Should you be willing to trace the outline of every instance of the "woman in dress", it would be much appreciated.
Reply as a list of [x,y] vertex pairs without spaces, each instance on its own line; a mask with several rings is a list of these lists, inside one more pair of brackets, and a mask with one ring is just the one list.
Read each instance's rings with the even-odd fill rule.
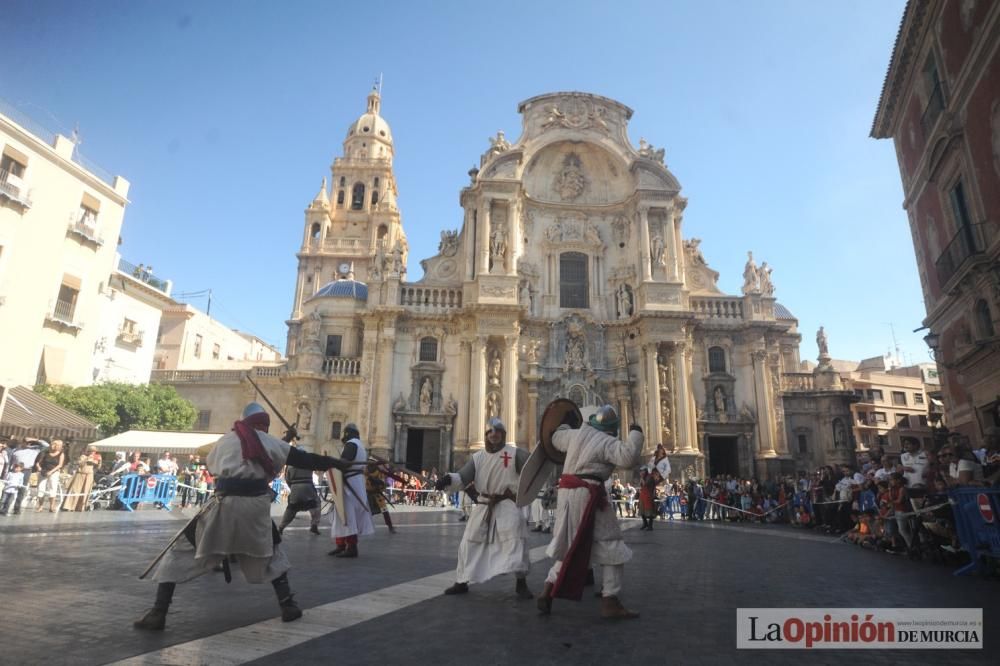
[[95,469],[100,467],[102,459],[95,446],[90,445],[78,461],[78,468],[67,491],[67,497],[63,505],[63,511],[85,511],[88,505],[89,496],[93,485]]

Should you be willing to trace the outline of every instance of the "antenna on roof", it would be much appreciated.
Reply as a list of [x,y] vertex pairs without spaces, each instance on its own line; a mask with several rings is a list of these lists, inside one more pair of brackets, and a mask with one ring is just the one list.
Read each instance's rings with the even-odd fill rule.
[[379,95],[381,96],[382,85],[383,81],[383,74],[380,72],[377,79],[376,84],[376,89]]
[[894,328],[893,324],[890,321],[889,325],[892,338],[893,342],[893,348],[895,352],[895,355],[892,362],[891,367],[896,367],[902,365],[902,361],[900,349],[897,339],[895,335]]

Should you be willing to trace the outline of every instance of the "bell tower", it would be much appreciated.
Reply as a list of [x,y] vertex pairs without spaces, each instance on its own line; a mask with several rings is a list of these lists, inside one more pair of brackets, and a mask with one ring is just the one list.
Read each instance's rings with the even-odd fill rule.
[[302,244],[299,252],[296,290],[289,325],[302,319],[302,303],[329,282],[349,278],[371,284],[405,271],[408,246],[396,203],[398,193],[392,166],[394,150],[390,127],[382,117],[380,88],[376,84],[368,95],[366,109],[348,129],[343,144],[343,156],[333,159],[329,191],[325,178],[319,192],[306,209]]

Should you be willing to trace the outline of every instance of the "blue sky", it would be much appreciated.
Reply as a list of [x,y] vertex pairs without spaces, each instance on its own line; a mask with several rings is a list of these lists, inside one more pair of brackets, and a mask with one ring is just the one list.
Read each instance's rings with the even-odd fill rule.
[[132,182],[121,251],[128,261],[147,264],[175,283],[175,292],[213,289],[212,314],[229,325],[255,333],[283,349],[305,209],[341,148],[347,127],[362,111],[374,77],[384,73],[383,114],[393,129],[402,221],[411,241],[410,278],[420,277],[419,259],[435,254],[440,230],[460,226],[459,191],[498,128],[513,140],[521,131],[517,102],[548,91],[579,90],[615,98],[634,109],[629,135],[666,149],[666,162],[689,198],[683,236],[702,238],[701,249],[726,292],[738,294],[747,250],[773,267],[777,298],[800,319],[803,359],[816,358],[815,330],[824,324],[834,357],[857,359],[885,354],[892,345],[891,323],[906,363],[929,360],[917,329],[924,312],[893,145],[867,138],[905,2],[901,0],[818,2],[785,1],[597,2],[198,2],[5,0],[0,42],[5,44],[0,97],[54,131],[81,128],[83,156]]

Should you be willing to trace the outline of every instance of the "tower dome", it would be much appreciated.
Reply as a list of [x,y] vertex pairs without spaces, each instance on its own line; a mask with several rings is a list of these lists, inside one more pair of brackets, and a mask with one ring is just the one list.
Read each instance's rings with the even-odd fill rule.
[[345,141],[350,142],[356,139],[369,139],[374,142],[382,142],[391,146],[392,142],[391,130],[388,124],[380,115],[380,93],[374,87],[367,97],[367,109],[354,123],[349,126]]

